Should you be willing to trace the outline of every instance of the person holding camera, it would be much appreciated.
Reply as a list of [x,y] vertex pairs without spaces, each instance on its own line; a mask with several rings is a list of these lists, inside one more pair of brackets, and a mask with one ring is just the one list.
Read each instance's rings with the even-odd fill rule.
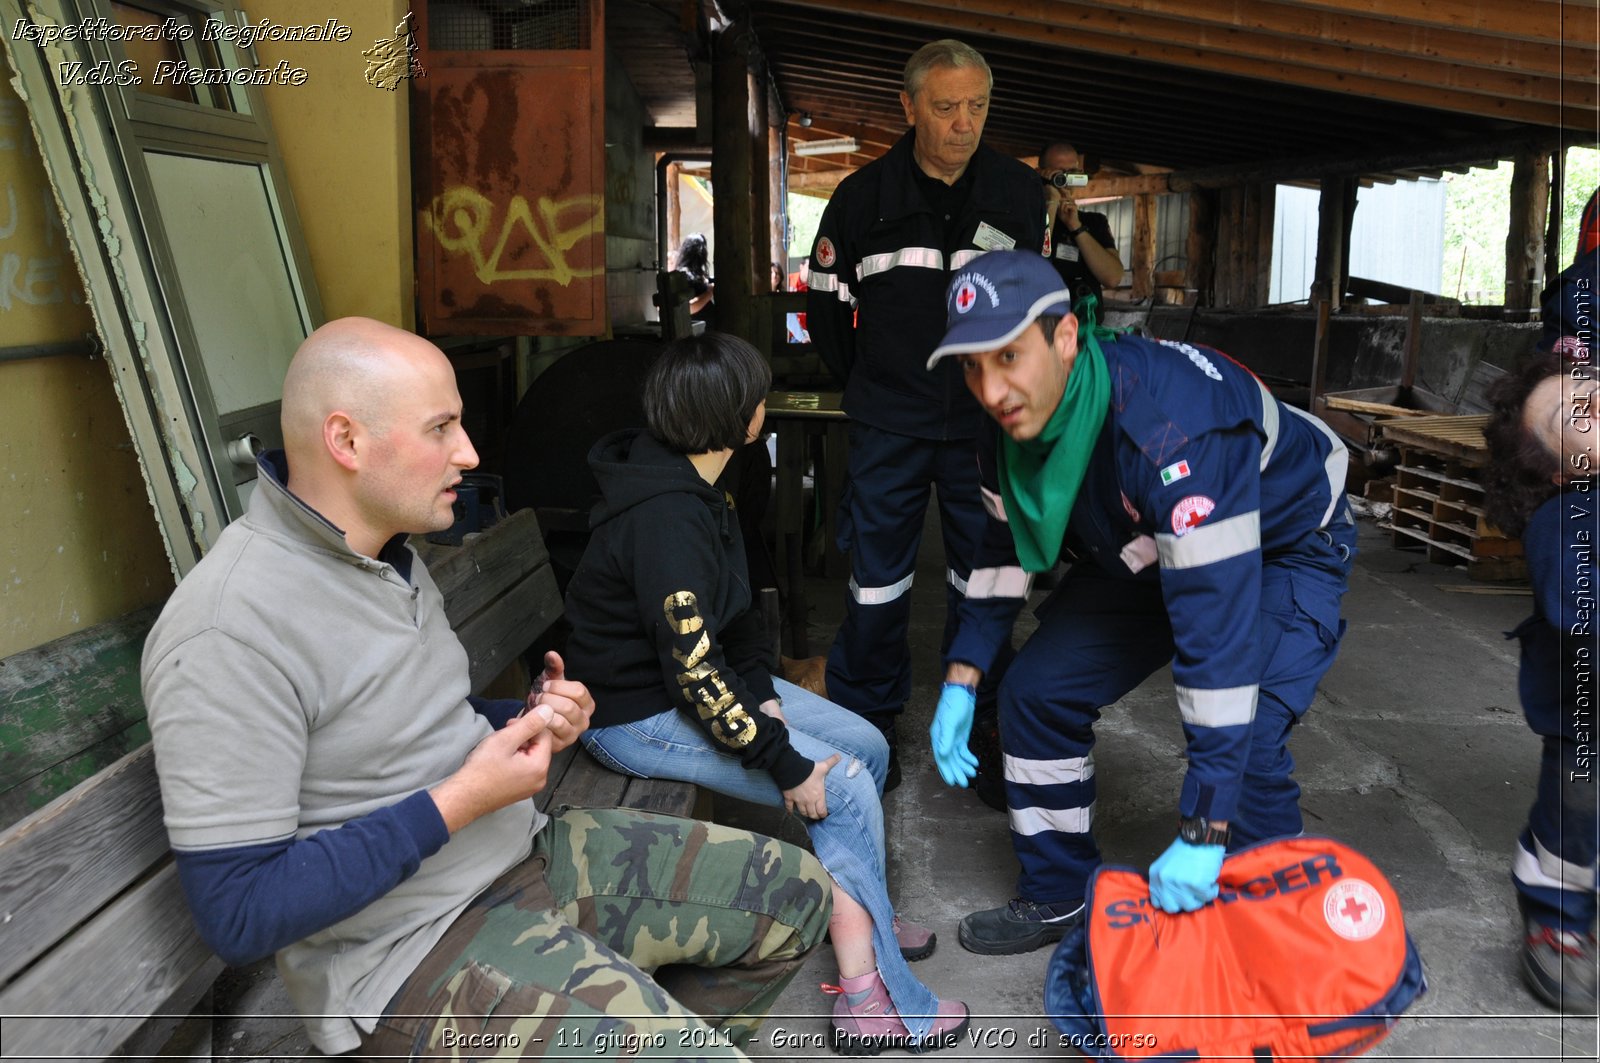
[[1125,273],[1107,218],[1104,214],[1080,210],[1075,200],[1074,189],[1084,187],[1088,180],[1080,153],[1068,142],[1052,142],[1039,153],[1038,171],[1045,182],[1048,216],[1054,221],[1047,254],[1076,301],[1090,294],[1103,302],[1103,288],[1119,286]]

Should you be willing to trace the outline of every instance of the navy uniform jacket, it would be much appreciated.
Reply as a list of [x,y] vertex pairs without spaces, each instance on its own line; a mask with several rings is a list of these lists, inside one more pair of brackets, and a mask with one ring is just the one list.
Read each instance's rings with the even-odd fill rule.
[[[1321,421],[1277,401],[1253,374],[1218,351],[1196,345],[1123,336],[1102,343],[1111,382],[1110,409],[1068,524],[1065,552],[1121,579],[1159,581],[1172,631],[1177,700],[1189,740],[1191,779],[1231,807],[1236,796],[1262,669],[1258,633],[1263,563],[1291,552],[1315,530],[1348,519],[1344,496],[1347,453],[1342,441]],[[984,500],[989,517],[960,614],[960,629],[945,660],[969,662],[987,672],[1027,593],[1032,578],[1019,567],[996,480],[995,437],[986,433],[980,445]],[[1313,618],[1331,631],[1339,628],[1336,598],[1331,616]]]
[[[1540,735],[1561,735],[1593,747],[1595,672],[1600,655],[1600,641],[1595,622],[1596,590],[1595,541],[1600,532],[1594,477],[1586,477],[1568,484],[1562,492],[1543,503],[1530,518],[1522,537],[1534,598],[1534,613],[1511,634],[1521,639],[1522,651],[1519,675],[1519,697],[1531,727]],[[1586,755],[1579,768],[1591,771],[1591,758]]]
[[1006,247],[1041,251],[1045,239],[1043,186],[1036,172],[980,143],[967,168],[973,182],[961,217],[948,223],[930,208],[915,180],[912,129],[881,158],[863,167],[840,184],[822,217],[808,267],[807,327],[823,361],[845,385],[843,408],[853,420],[898,434],[927,439],[959,439],[976,437],[983,414],[964,385],[958,364],[946,358],[931,373],[924,366],[945,331],[945,294],[952,272],[985,251]]

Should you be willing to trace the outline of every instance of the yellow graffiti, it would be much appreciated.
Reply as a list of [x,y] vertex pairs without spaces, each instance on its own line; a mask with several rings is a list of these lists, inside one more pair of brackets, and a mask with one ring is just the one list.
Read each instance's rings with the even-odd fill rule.
[[[558,201],[542,196],[537,203],[537,216],[523,195],[513,195],[491,252],[484,254],[484,243],[495,216],[495,204],[476,190],[463,186],[452,187],[435,198],[424,218],[445,251],[470,256],[478,279],[485,284],[522,280],[551,281],[564,287],[576,280],[600,275],[604,266],[575,268],[569,264],[565,253],[592,236],[603,233],[603,197],[596,195],[573,196]],[[517,229],[524,230],[548,264],[543,268],[501,269],[500,262]],[[582,221],[564,228],[560,218],[576,212],[584,212]]]

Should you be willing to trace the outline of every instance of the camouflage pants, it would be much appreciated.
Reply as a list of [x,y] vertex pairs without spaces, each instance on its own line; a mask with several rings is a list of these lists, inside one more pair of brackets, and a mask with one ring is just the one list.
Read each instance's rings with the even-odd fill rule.
[[369,1058],[426,1059],[600,1058],[745,1059],[736,1046],[745,1043],[826,929],[831,901],[829,879],[815,857],[786,843],[704,822],[620,809],[571,809],[555,816],[537,837],[531,857],[499,878],[462,913],[392,1000],[360,1051]]

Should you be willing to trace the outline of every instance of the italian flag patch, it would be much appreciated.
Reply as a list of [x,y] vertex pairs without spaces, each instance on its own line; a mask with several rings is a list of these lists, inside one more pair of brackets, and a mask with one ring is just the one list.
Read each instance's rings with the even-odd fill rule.
[[1179,461],[1160,470],[1161,480],[1164,486],[1169,485],[1190,475],[1191,470],[1187,461]]

